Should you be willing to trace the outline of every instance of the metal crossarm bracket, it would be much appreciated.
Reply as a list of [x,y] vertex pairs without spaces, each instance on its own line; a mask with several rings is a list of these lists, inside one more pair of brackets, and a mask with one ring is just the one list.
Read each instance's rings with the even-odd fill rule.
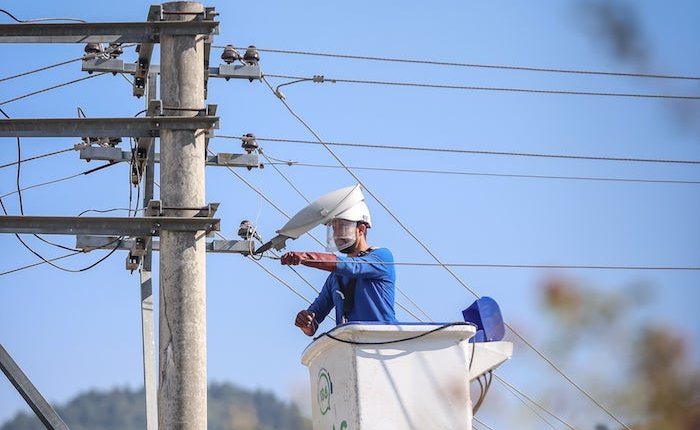
[[[84,235],[76,235],[76,249],[80,249],[86,252],[98,249],[114,249],[115,247],[119,250],[132,250],[137,239],[120,239],[116,236]],[[214,253],[231,253],[248,255],[251,249],[254,249],[255,245],[254,241],[248,240],[214,240],[207,242],[206,247],[207,252]],[[160,249],[158,240],[151,240],[152,251],[159,251]]]
[[262,79],[262,73],[259,65],[247,65],[221,64],[221,65],[209,69],[209,77],[218,78],[223,78],[227,80],[232,78],[237,79],[241,79],[258,80]]
[[175,116],[160,116],[147,118],[61,118],[39,119],[6,119],[0,120],[0,137],[71,137],[94,136],[145,137],[159,137],[161,129],[190,129],[194,130],[218,128],[219,118],[211,116],[197,116],[193,117]]
[[148,203],[147,207],[145,208],[144,215],[146,217],[158,217],[162,215],[162,205],[160,200],[150,200]]
[[[133,90],[133,95],[137,97],[142,97],[145,93],[153,49],[153,43],[140,43],[136,48],[136,51],[139,55],[134,73]],[[151,5],[148,12],[147,21],[151,22],[162,21],[162,6],[158,5]]]
[[[224,64],[214,67],[208,67],[205,72],[209,78],[239,79],[258,80],[262,79],[262,73],[260,65]],[[138,67],[136,63],[126,63],[120,59],[108,59],[96,58],[82,61],[82,70],[90,73],[95,72],[122,73],[136,75]],[[160,66],[157,64],[150,64],[149,73],[160,73]]]
[[[133,185],[138,185],[142,176],[143,176],[145,170],[150,149],[153,144],[154,138],[152,137],[141,137],[137,139],[137,145],[135,150],[136,162],[132,167],[132,175],[131,180]],[[160,100],[152,100],[148,103],[146,117],[154,117],[162,115],[162,104]]]
[[[247,153],[220,153],[206,156],[206,166],[219,166],[256,168],[260,167],[259,158],[259,154]],[[123,151],[119,148],[113,148],[88,146],[80,148],[80,158],[88,161],[93,160],[116,162],[130,162],[132,158],[132,151]],[[160,154],[156,152],[154,162],[160,163]],[[139,160],[138,155],[139,151],[137,148],[137,163]]]
[[199,217],[143,217],[139,218],[123,217],[69,217],[47,216],[0,216],[0,233],[56,234],[96,234],[130,236],[150,236],[159,235],[160,230],[179,231],[205,231],[209,233],[220,230],[220,219]]
[[218,34],[219,23],[211,20],[203,20],[199,21],[166,21],[144,22],[104,23],[38,23],[0,24],[0,43],[159,43],[161,34],[176,35],[211,35]]

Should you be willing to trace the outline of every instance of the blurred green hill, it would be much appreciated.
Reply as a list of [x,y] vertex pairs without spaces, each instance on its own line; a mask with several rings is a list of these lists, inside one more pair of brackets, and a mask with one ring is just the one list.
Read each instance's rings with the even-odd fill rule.
[[[208,430],[311,430],[311,421],[302,415],[296,405],[282,401],[270,392],[260,391],[249,391],[228,383],[209,385],[208,396]],[[146,428],[144,390],[114,389],[109,391],[90,391],[79,395],[63,406],[54,407],[71,430],[142,430]],[[33,413],[20,412],[14,418],[0,425],[0,430],[44,430],[44,426]]]

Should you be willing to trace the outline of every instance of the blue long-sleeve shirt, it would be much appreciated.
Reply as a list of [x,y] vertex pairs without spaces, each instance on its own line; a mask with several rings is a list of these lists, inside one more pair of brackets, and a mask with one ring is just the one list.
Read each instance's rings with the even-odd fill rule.
[[337,278],[339,275],[346,286],[351,278],[356,278],[354,301],[347,321],[367,321],[396,323],[394,304],[396,279],[392,253],[387,248],[377,248],[362,256],[354,257],[338,256],[337,269],[328,276],[318,297],[309,307],[307,311],[315,313],[315,319],[320,324],[335,306],[336,324],[343,323],[344,300]]

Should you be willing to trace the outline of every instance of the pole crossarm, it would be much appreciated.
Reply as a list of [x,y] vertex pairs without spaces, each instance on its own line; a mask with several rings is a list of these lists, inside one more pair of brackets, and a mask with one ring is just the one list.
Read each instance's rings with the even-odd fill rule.
[[[81,249],[87,252],[98,249],[114,249],[115,247],[119,250],[133,250],[136,244],[136,239],[120,239],[116,236],[86,235],[76,235],[76,249]],[[234,253],[248,255],[255,246],[254,242],[249,240],[213,240],[206,243],[206,251],[209,253]],[[153,240],[151,244],[153,251],[160,251],[160,241]]]
[[195,116],[191,117],[179,116],[161,116],[157,117],[133,118],[61,118],[39,119],[6,119],[0,120],[0,137],[84,137],[88,136],[107,137],[159,137],[161,129],[186,130],[210,129],[218,128],[219,118],[215,116]]
[[127,236],[150,236],[159,235],[161,230],[186,232],[195,231],[202,231],[211,232],[220,230],[220,219],[197,217],[193,218],[175,217],[71,217],[49,216],[0,216],[0,233],[55,234],[77,235],[82,234],[93,234]]
[[86,23],[38,23],[0,24],[0,43],[160,43],[160,35],[209,35],[218,34],[219,22],[203,20],[201,21],[173,21]]

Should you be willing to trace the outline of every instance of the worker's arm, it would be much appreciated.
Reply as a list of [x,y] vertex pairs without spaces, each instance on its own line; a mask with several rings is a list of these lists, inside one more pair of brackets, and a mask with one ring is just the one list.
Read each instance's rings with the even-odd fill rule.
[[331,290],[334,285],[329,275],[321,291],[318,296],[310,306],[305,310],[300,311],[295,318],[295,325],[301,329],[307,336],[313,336],[321,323],[334,307]]

